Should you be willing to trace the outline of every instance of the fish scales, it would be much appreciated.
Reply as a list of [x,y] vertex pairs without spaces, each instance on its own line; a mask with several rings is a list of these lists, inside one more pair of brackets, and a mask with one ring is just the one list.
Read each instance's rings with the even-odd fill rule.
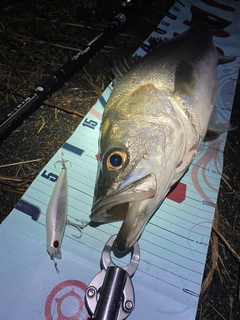
[[151,216],[164,199],[171,186],[183,176],[189,166],[206,134],[217,93],[217,83],[216,74],[219,57],[213,42],[212,27],[205,23],[198,23],[180,35],[163,43],[136,63],[119,81],[114,88],[107,103],[103,115],[99,145],[98,170],[91,216],[91,220],[98,222],[108,222],[124,220],[115,241],[116,248],[122,252],[132,246],[140,236]]

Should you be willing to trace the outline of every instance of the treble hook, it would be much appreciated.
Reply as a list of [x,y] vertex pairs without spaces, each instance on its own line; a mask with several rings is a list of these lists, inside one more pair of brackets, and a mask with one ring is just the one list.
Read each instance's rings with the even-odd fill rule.
[[56,169],[56,164],[59,164],[57,163],[61,164],[63,169],[66,169],[66,165],[65,165],[68,161],[71,165],[72,167],[72,163],[68,160],[64,160],[64,154],[62,151],[62,159],[55,162],[54,165]]
[[87,225],[88,227],[89,222],[88,222],[84,220],[80,220],[75,218],[76,221],[80,222],[79,224],[72,222],[68,220],[66,221],[66,225],[67,225],[71,226],[75,228],[80,232],[80,236],[75,236],[77,235],[72,234],[72,236],[78,239],[82,237],[82,229],[86,227]]

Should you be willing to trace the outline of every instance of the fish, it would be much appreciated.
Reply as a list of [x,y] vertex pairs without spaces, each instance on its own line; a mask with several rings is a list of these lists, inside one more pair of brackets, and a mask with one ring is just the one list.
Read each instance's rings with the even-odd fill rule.
[[115,248],[119,251],[126,251],[134,245],[141,235],[146,225],[156,210],[160,206],[170,189],[184,174],[188,169],[207,133],[209,126],[212,137],[232,128],[229,124],[218,124],[210,123],[218,90],[217,74],[217,65],[233,61],[234,57],[225,58],[219,55],[213,42],[213,27],[205,22],[198,22],[181,34],[162,43],[138,61],[122,76],[114,87],[104,110],[101,125],[98,152],[98,166],[92,208],[90,216],[91,221],[95,223],[108,223],[118,221],[123,221],[115,240]]
[[81,229],[86,227],[88,225],[88,221],[75,219],[75,220],[79,221],[79,224],[71,222],[67,219],[68,213],[68,181],[66,163],[70,161],[64,159],[63,158],[55,163],[55,167],[58,162],[62,165],[62,169],[58,177],[49,200],[46,215],[46,242],[47,252],[49,253],[51,260],[58,259],[62,259],[61,247],[63,238],[65,231],[66,225],[69,225],[75,228],[80,232],[80,236],[72,235],[76,238],[80,238],[82,235]]

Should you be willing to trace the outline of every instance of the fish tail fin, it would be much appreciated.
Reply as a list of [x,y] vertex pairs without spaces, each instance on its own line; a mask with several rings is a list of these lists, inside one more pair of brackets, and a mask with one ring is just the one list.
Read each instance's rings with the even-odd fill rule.
[[[204,24],[203,28],[207,28],[209,30],[213,33],[221,32],[224,29],[230,25],[231,25],[231,22],[220,17],[213,16],[212,14],[201,9],[195,6],[192,6],[191,9],[192,17],[191,24],[193,25],[201,23],[205,23]],[[235,60],[237,58],[234,56],[228,56],[230,57],[220,55],[219,53],[218,65],[223,64],[229,63]]]
[[215,18],[215,16],[213,17],[210,13],[203,10],[195,6],[192,6],[191,9],[192,16],[191,23],[193,25],[200,22],[204,22],[211,26],[213,32],[219,31],[224,29],[230,25],[232,23],[231,22],[222,18]]

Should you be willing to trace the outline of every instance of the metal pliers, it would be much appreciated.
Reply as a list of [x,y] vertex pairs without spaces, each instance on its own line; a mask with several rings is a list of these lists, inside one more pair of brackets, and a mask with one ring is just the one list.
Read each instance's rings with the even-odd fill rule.
[[86,290],[85,299],[86,306],[91,317],[88,319],[101,320],[123,320],[127,318],[134,309],[135,301],[134,288],[131,279],[138,267],[140,259],[140,249],[137,242],[132,248],[130,263],[122,268],[114,264],[111,257],[111,252],[114,246],[114,241],[117,235],[113,235],[107,242],[102,252],[101,261],[102,269],[93,279]]

